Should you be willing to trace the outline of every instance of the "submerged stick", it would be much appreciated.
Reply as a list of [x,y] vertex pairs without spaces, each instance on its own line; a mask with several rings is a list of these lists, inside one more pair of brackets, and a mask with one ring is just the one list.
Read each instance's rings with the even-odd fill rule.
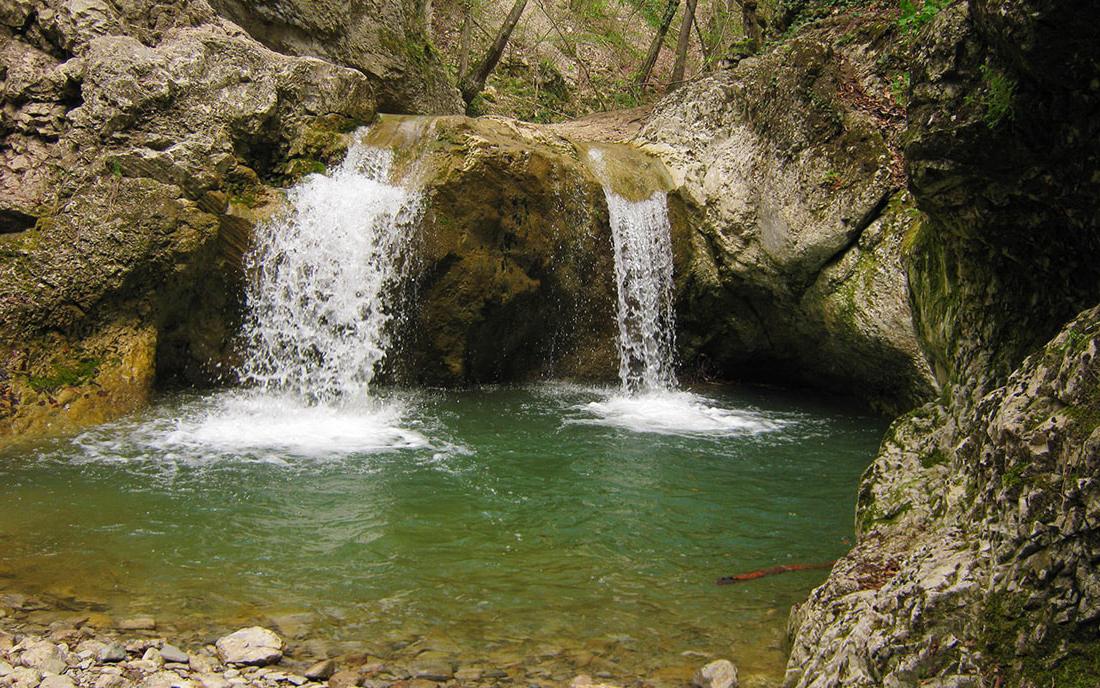
[[748,572],[720,578],[715,582],[719,585],[727,585],[739,582],[754,580],[768,576],[789,572],[824,569],[829,569],[835,564],[835,560],[826,562],[802,564],[779,565]]

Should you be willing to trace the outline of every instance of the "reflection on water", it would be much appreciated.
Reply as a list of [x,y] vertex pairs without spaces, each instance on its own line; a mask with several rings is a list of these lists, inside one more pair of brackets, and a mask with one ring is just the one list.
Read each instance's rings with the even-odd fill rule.
[[718,577],[776,564],[828,561],[847,549],[857,477],[871,458],[884,426],[879,420],[832,411],[807,402],[716,390],[624,399],[607,390],[548,385],[438,393],[387,393],[359,408],[313,407],[245,391],[168,397],[145,413],[68,438],[0,452],[0,571],[14,590],[65,595],[121,616],[143,612],[197,627],[282,620],[296,635],[359,643],[378,652],[409,643],[504,663],[552,651],[553,661],[617,676],[681,675],[710,656],[730,657],[747,673],[780,674],[780,645],[788,609],[826,576],[824,571],[792,573],[734,586],[715,586]]

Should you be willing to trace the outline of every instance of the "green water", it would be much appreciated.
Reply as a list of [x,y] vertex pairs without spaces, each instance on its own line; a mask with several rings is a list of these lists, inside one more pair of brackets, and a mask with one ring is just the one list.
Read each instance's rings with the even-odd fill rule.
[[747,673],[779,676],[783,664],[781,641],[789,608],[825,578],[825,570],[792,573],[731,586],[716,586],[717,577],[778,564],[832,560],[847,550],[858,477],[872,457],[885,426],[881,420],[763,391],[703,390],[709,405],[737,412],[745,425],[719,432],[705,426],[643,433],[645,420],[606,416],[586,405],[609,396],[602,390],[546,385],[450,392],[391,393],[381,406],[348,414],[296,412],[292,404],[257,402],[241,392],[167,397],[143,414],[69,438],[0,451],[0,587],[70,599],[119,617],[145,612],[182,628],[221,628],[252,622],[277,624],[293,639],[316,638],[383,657],[425,647],[492,664],[546,661],[553,675],[597,669],[617,677],[683,676],[709,656],[734,658]]

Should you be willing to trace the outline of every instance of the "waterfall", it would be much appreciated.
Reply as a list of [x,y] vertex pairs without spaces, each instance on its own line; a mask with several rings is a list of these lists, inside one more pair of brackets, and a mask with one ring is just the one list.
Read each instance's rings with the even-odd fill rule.
[[290,394],[312,403],[344,402],[366,397],[378,366],[386,354],[394,315],[393,299],[409,262],[410,237],[421,206],[419,193],[391,182],[392,150],[363,146],[360,133],[342,164],[328,174],[309,175],[288,193],[290,212],[257,228],[255,245],[245,259],[253,277],[246,293],[245,358],[239,370],[242,380],[264,390]]
[[618,326],[619,374],[623,388],[630,393],[670,390],[676,387],[674,368],[675,324],[673,305],[673,262],[670,225],[667,209],[667,194],[663,191],[654,191],[649,197],[636,201],[628,199],[611,189],[602,151],[591,148],[589,155],[597,175],[602,181],[609,212],[613,241],[618,300],[617,315]]

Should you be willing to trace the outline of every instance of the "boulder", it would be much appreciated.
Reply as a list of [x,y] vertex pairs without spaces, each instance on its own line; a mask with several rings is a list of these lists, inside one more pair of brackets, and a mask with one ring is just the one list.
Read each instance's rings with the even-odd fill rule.
[[216,643],[216,648],[221,659],[224,663],[234,665],[249,665],[262,666],[275,663],[281,659],[284,646],[282,639],[272,631],[261,627],[249,627],[237,631],[221,638]]

